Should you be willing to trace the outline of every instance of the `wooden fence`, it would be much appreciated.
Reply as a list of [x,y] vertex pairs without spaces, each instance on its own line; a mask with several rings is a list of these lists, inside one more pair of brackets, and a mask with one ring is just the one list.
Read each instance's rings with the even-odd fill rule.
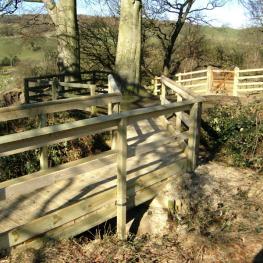
[[240,70],[237,66],[234,71],[235,76],[234,81],[233,95],[235,96],[242,95],[250,93],[254,93],[263,92],[263,68],[254,69],[250,69]]
[[[38,103],[30,104],[24,104],[15,106],[0,108],[0,122],[18,119],[23,118],[27,118],[39,116],[40,124],[40,128],[47,127],[47,114],[65,111],[73,110],[94,111],[94,107],[100,105],[105,106],[109,106],[108,111],[112,112],[111,108],[115,103],[119,104],[121,100],[120,93],[112,93],[106,94],[102,94],[94,96],[81,96],[83,97],[64,99]],[[40,166],[41,170],[48,169],[48,149],[46,146],[42,146],[40,153]],[[17,152],[12,152],[13,154]]]
[[23,91],[25,99],[25,103],[30,103],[30,101],[39,101],[41,96],[41,100],[47,100],[61,98],[65,98],[77,96],[82,95],[95,95],[95,91],[102,93],[107,93],[107,77],[110,72],[104,71],[89,71],[81,73],[81,83],[71,83],[65,82],[65,77],[68,75],[62,74],[44,75],[44,76],[25,78],[24,83]]
[[[230,95],[237,96],[254,93],[263,92],[263,68],[257,69],[251,69],[241,70],[236,67],[235,70],[229,70],[213,69],[210,65],[207,69],[183,73],[179,73],[175,75],[175,81],[196,94],[206,95],[215,94],[225,94]],[[153,82],[154,86],[154,94],[156,95],[160,93],[160,89],[161,85],[160,81],[161,77],[155,77]]]

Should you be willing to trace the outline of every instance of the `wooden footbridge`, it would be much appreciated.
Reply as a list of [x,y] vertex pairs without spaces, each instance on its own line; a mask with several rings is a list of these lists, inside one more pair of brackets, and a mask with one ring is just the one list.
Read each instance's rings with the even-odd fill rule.
[[[126,238],[126,210],[135,207],[157,196],[167,182],[187,171],[195,170],[197,163],[202,98],[193,95],[174,82],[162,76],[161,105],[121,112],[118,111],[121,100],[121,95],[119,87],[113,77],[109,74],[109,86],[108,93],[92,96],[88,96],[15,106],[0,109],[0,121],[5,121],[40,115],[42,120],[43,127],[0,137],[0,157],[6,156],[34,149],[41,148],[41,157],[42,169],[38,172],[0,183],[0,248],[9,248],[24,245],[34,246],[50,239],[59,239],[75,236],[117,216],[117,234],[122,239]],[[58,166],[49,168],[47,164],[47,145],[70,140],[91,134],[109,132],[113,135],[111,150]],[[92,107],[101,105],[108,107],[108,115],[100,116],[68,123],[45,127],[45,115],[57,112],[66,111],[74,109],[87,111]],[[166,96],[168,90],[177,98],[177,102],[170,102]],[[172,115],[176,116],[175,126],[170,123],[167,117]]]

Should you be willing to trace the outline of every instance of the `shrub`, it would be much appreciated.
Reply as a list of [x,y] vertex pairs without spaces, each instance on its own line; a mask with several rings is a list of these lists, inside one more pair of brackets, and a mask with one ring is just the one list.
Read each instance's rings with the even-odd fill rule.
[[240,105],[238,106],[223,106],[210,109],[207,115],[206,120],[209,125],[214,131],[216,136],[213,136],[214,142],[212,142],[210,137],[210,143],[214,143],[218,148],[219,153],[218,156],[228,162],[240,167],[247,167],[255,169],[259,171],[263,171],[263,103],[252,103],[245,106]]
[[4,57],[1,62],[1,66],[10,66],[11,65],[11,61],[10,58],[6,57]]

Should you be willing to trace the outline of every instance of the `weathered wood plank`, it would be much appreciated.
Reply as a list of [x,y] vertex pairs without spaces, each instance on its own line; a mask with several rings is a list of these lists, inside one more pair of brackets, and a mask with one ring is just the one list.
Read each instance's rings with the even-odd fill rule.
[[[50,185],[58,181],[63,179],[67,179],[73,177],[77,170],[80,173],[84,173],[89,164],[90,165],[88,170],[93,171],[93,169],[98,168],[102,165],[108,165],[116,160],[115,151],[109,151],[98,155],[85,158],[56,167],[52,168],[45,172],[39,172],[29,175],[7,181],[0,184],[0,200],[11,198],[30,192],[45,186]],[[154,151],[159,147],[166,145],[170,143],[175,142],[175,136],[167,136],[167,133],[164,131],[159,131],[159,127],[157,130],[150,130],[145,134],[141,135],[136,133],[136,136],[129,139],[129,157],[142,154],[148,152]],[[147,127],[142,125],[142,122],[140,126],[145,131]],[[129,135],[133,134],[129,127]],[[30,184],[30,188],[26,187],[27,184]]]
[[[104,202],[111,200],[115,201],[115,194],[116,188],[111,188],[99,193],[98,195],[92,196],[77,203],[69,206],[65,208],[61,209],[56,212],[49,214],[37,219],[32,221],[27,224],[5,233],[0,234],[0,247],[5,248],[19,244],[33,237],[46,232],[52,229],[67,223],[71,221],[94,211],[104,206]],[[150,186],[163,181],[173,175],[179,170],[180,170],[184,162],[182,158],[181,163],[176,161],[176,163],[158,170],[138,179],[134,179],[128,182],[128,187],[129,191],[128,194],[129,198],[134,205],[137,205],[133,197],[137,196],[137,192],[141,189],[145,189],[147,193],[146,199],[151,198],[153,193],[153,191]],[[155,196],[157,193],[155,191]]]
[[158,117],[162,115],[170,114],[176,112],[189,110],[193,104],[192,100],[183,102],[173,103],[166,105],[157,106],[124,112],[118,114],[114,114],[110,116],[100,116],[92,119],[76,121],[71,123],[56,125],[44,128],[32,130],[0,137],[0,156],[5,156],[25,151],[60,142],[77,138],[98,132],[102,132],[116,129],[119,122],[122,118],[127,118],[128,124],[130,124],[144,119]]
[[[40,169],[43,170],[48,169],[48,148],[47,146],[43,146],[40,150]],[[39,119],[40,117],[40,125],[41,129],[42,127],[46,127],[47,125],[47,115],[45,114],[40,114]]]
[[127,188],[126,181],[127,173],[126,169],[127,157],[127,119],[123,118],[120,122],[118,126],[117,143],[118,152],[117,157],[117,196],[116,200],[117,210],[117,233],[120,240],[125,240],[126,238],[126,201],[127,203],[126,196]]
[[84,110],[88,107],[95,105],[99,106],[100,105],[106,105],[109,103],[119,103],[121,100],[121,95],[116,93],[112,93],[110,94],[103,94],[97,95],[93,97],[89,96],[83,96],[75,98],[64,99],[52,101],[36,103],[34,104],[26,104],[15,106],[0,108],[0,121],[5,121],[22,118],[29,117],[33,117],[40,114],[45,113],[45,114],[76,109],[80,109]]
[[87,172],[87,168],[90,173],[104,166],[112,164],[116,161],[116,151],[112,150],[97,155],[88,157],[75,161],[58,166],[45,171],[42,171],[31,174],[17,178],[0,183],[0,200],[13,199],[21,195],[27,194],[36,190],[53,184],[61,180],[69,179],[79,174]]
[[185,89],[183,86],[172,80],[164,76],[162,76],[161,79],[162,83],[171,89],[175,92],[177,93],[184,98],[190,100],[197,99],[195,94],[191,93],[190,91]]
[[[207,71],[207,69],[205,69],[203,70],[194,71],[183,73],[178,73],[181,74],[183,76],[194,75],[195,74],[206,73]],[[176,76],[178,75],[177,73]]]
[[195,103],[190,112],[190,120],[189,135],[188,144],[186,149],[186,153],[188,161],[188,171],[190,172],[194,171],[197,165],[199,149],[200,135],[201,115],[202,109],[202,105],[199,101],[199,103]]

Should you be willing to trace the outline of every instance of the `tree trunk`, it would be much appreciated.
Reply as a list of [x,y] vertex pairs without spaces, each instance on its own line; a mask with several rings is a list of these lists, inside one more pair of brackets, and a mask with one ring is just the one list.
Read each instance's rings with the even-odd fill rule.
[[141,39],[142,5],[140,0],[121,0],[121,9],[118,40],[115,67],[116,65],[116,72],[121,81],[124,83],[127,90],[136,91],[140,83],[141,54]]
[[58,44],[58,59],[57,61],[60,73],[68,75],[64,81],[72,81],[80,79],[80,57],[79,38],[79,34],[77,18],[76,5],[76,0],[60,0],[56,5],[56,9],[48,9],[49,13],[55,25],[56,29],[56,33]]

